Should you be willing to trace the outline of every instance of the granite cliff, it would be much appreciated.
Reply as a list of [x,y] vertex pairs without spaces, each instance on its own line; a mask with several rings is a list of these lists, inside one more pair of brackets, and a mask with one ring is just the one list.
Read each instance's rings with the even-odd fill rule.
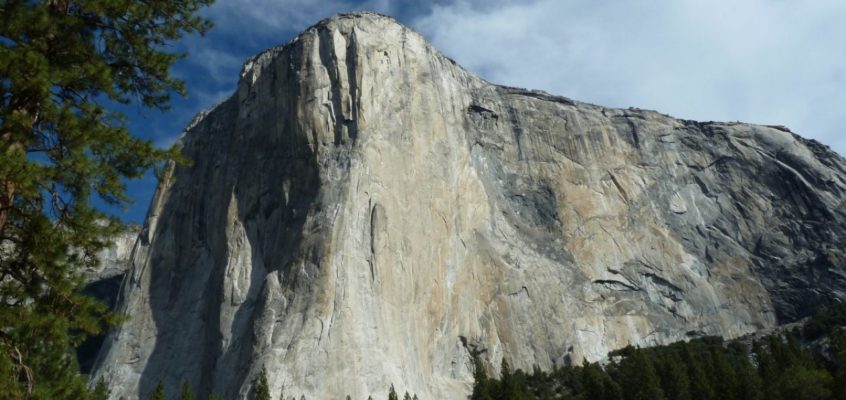
[[280,391],[310,399],[382,397],[390,384],[426,399],[461,399],[471,390],[472,370],[466,346],[479,348],[493,375],[504,357],[520,369],[600,359],[609,351],[629,344],[647,346],[703,335],[735,337],[804,317],[820,306],[846,297],[846,161],[828,148],[780,127],[681,120],[649,110],[605,108],[535,91],[493,85],[469,73],[434,49],[418,34],[387,17],[362,12],[325,19],[286,44],[247,60],[235,94],[191,122],[180,142],[192,165],[172,165],[161,181],[146,222],[132,251],[117,307],[131,318],[107,337],[92,378],[111,382],[113,397],[145,398],[160,380],[173,393],[184,380],[200,391],[214,389],[228,399],[247,398],[257,373],[266,366],[274,400]]

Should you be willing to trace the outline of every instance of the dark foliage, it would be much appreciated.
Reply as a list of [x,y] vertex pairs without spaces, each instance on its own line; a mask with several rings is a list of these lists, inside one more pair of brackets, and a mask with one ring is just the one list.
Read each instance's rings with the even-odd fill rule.
[[267,370],[263,367],[261,371],[259,376],[255,379],[255,400],[271,400],[269,385],[267,375]]
[[[588,363],[573,367],[561,367],[548,372],[537,369],[528,374],[520,370],[513,371],[504,360],[500,379],[492,379],[487,376],[478,352],[471,353],[476,369],[476,381],[471,399],[505,400],[510,399],[645,400],[661,399],[668,400],[793,400],[797,399],[846,400],[846,332],[843,328],[846,322],[843,303],[821,312],[800,332],[774,334],[748,344],[741,341],[727,342],[714,336],[652,348],[627,347],[609,354],[609,360],[606,364]],[[799,341],[823,338],[826,350],[819,354],[812,352]]]
[[110,205],[125,206],[130,200],[125,191],[125,179],[140,178],[149,169],[177,156],[177,152],[157,149],[148,141],[139,139],[128,132],[123,114],[109,111],[108,103],[134,103],[145,107],[166,109],[172,93],[185,93],[183,82],[170,76],[170,66],[184,55],[173,52],[168,45],[185,34],[202,33],[211,25],[197,13],[212,0],[0,0],[0,305],[0,399],[87,399],[90,395],[71,349],[81,343],[87,336],[101,333],[121,320],[103,304],[81,294],[83,269],[97,265],[97,254],[122,226],[91,205],[97,199]]
[[816,339],[823,336],[830,335],[835,330],[846,325],[846,302],[841,302],[820,310],[804,325],[802,333],[806,339]]

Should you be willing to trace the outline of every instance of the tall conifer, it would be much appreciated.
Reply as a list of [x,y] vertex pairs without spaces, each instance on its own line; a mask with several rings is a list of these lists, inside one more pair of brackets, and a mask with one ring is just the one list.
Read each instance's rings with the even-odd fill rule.
[[97,264],[97,255],[122,226],[91,205],[96,200],[115,206],[127,205],[124,180],[142,177],[147,170],[176,155],[176,151],[157,150],[150,141],[131,136],[121,114],[108,110],[107,103],[135,103],[143,107],[166,109],[172,93],[184,93],[184,84],[170,75],[169,67],[183,55],[172,52],[170,44],[185,34],[206,31],[211,24],[196,14],[212,0],[9,0],[0,2],[0,161],[0,296],[0,398],[85,399],[88,391],[71,349],[88,335],[100,333],[121,320],[104,305],[80,294],[83,270]]
[[152,393],[151,394],[149,398],[149,400],[165,400],[165,394],[164,387],[162,382],[159,382]]
[[270,391],[267,376],[267,371],[265,367],[263,367],[260,373],[255,382],[255,400],[271,400]]
[[195,398],[193,393],[191,389],[190,383],[188,381],[184,381],[181,389],[180,400],[194,400]]

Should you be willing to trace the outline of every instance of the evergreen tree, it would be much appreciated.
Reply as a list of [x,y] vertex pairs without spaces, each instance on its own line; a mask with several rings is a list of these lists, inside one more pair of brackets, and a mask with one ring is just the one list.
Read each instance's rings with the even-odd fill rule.
[[715,389],[715,393],[718,399],[725,400],[733,400],[733,395],[736,391],[736,387],[735,372],[723,353],[723,347],[718,347],[710,350],[710,369],[713,376],[709,379]]
[[510,366],[506,359],[503,357],[501,364],[501,370],[500,387],[496,397],[500,399],[518,400],[524,398],[521,388],[514,375],[512,374]]
[[681,357],[683,362],[687,368],[688,378],[690,385],[690,393],[693,399],[710,400],[714,400],[714,392],[711,384],[705,371],[701,357],[697,352],[693,344],[687,343],[681,343]]
[[622,400],[622,394],[620,388],[602,368],[597,364],[588,363],[585,359],[581,368],[581,391],[587,399],[604,400]]
[[388,396],[388,400],[399,400],[398,396],[396,392],[393,383],[390,387]]
[[[557,384],[555,377],[566,369],[562,368],[556,368],[551,375],[537,369],[533,369],[533,373],[527,376],[527,386],[529,386],[537,398],[544,400],[555,398],[555,390],[552,388],[558,385]],[[559,391],[564,388],[556,387]]]
[[255,385],[255,400],[269,400],[271,399],[269,386],[267,378],[267,372],[264,366],[256,380]]
[[409,393],[406,391],[404,395],[403,400],[412,400],[412,399]]
[[838,302],[818,311],[803,327],[803,335],[806,340],[813,340],[825,335],[831,335],[836,333],[841,330],[841,327],[846,326],[846,302]]
[[166,109],[171,92],[185,93],[183,83],[171,77],[168,69],[181,55],[170,52],[167,44],[187,33],[205,32],[210,24],[196,14],[212,0],[7,0],[0,3],[0,124],[0,299],[0,394],[4,398],[85,399],[89,394],[71,349],[90,334],[98,334],[121,320],[102,304],[80,294],[83,269],[97,264],[97,255],[121,225],[91,206],[94,199],[120,207],[128,202],[123,179],[141,178],[147,170],[177,153],[157,149],[149,142],[131,136],[120,114],[107,111],[106,102],[130,103],[135,98],[141,106]]
[[165,398],[164,387],[162,382],[159,382],[159,383],[156,387],[152,393],[149,398],[149,400],[164,400]]
[[833,397],[838,400],[846,400],[846,332],[839,330],[831,334],[830,341],[835,358],[833,393],[837,394]]
[[831,388],[833,384],[832,377],[828,371],[820,369],[807,368],[800,365],[796,365],[786,370],[779,385],[780,389],[780,398],[787,400],[823,400],[832,398]]
[[674,347],[673,351],[669,351],[661,357],[657,365],[657,371],[661,382],[661,386],[667,400],[693,400],[690,391],[690,384],[687,371],[682,362]]
[[194,400],[195,398],[191,389],[190,383],[188,381],[184,381],[181,390],[180,400]]
[[209,395],[207,399],[208,400],[224,400],[214,391],[212,391]]
[[[503,363],[500,381],[478,374],[473,396],[483,393],[478,382],[483,382],[495,399],[531,398],[535,399],[598,400],[664,399],[771,400],[846,400],[846,330],[828,330],[828,343],[815,348],[820,354],[813,353],[799,344],[796,338],[798,331],[787,337],[779,334],[766,337],[763,342],[754,342],[751,349],[740,341],[726,343],[720,338],[705,338],[646,349],[627,348],[610,353],[611,362],[604,367],[586,362],[580,367],[556,367],[550,374],[535,368],[530,376],[519,371],[512,373],[507,363]],[[507,394],[508,381],[513,381],[518,394]],[[480,362],[476,353],[473,364]]]
[[582,377],[581,380],[582,386],[582,390],[586,398],[591,399],[602,400],[606,400],[605,386],[601,375],[605,373],[597,365],[588,363],[585,359],[581,368]]
[[109,391],[108,387],[103,378],[101,378],[95,386],[91,393],[90,400],[109,400],[110,391]]
[[750,350],[744,345],[736,342],[729,345],[734,361],[734,368],[736,379],[736,387],[733,396],[734,399],[750,400],[761,400],[763,397],[763,390],[762,383],[756,369],[750,361]]
[[620,379],[623,392],[626,400],[663,400],[664,396],[660,386],[660,381],[651,362],[641,350],[629,347],[623,353],[623,358],[620,364]]
[[770,353],[761,342],[755,341],[753,345],[753,353],[757,362],[757,368],[760,379],[764,383],[763,388],[763,397],[766,399],[777,399],[779,395],[777,384],[779,380],[779,374],[778,367]]
[[491,386],[489,381],[478,351],[472,351],[471,355],[474,367],[474,387],[471,396],[471,400],[493,400],[491,393]]

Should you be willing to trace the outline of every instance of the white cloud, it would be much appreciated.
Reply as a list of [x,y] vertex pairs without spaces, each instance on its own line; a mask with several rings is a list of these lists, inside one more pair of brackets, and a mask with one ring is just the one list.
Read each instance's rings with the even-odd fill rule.
[[[204,42],[201,38],[192,38],[188,43],[192,49],[189,52],[190,56],[186,61],[193,67],[202,69],[205,73],[205,78],[211,80],[216,84],[232,84],[233,80],[237,78],[236,74],[240,69],[245,59],[224,49],[215,47],[213,42],[209,41]],[[179,76],[180,79],[187,79],[187,76]]]
[[679,117],[703,120],[732,120],[785,125],[804,136],[815,138],[846,155],[846,95],[846,23],[846,2],[835,0],[800,2],[776,0],[663,0],[645,1],[542,0],[497,2],[465,1],[433,7],[432,12],[415,20],[413,25],[451,58],[492,82],[544,90],[580,100],[611,106],[652,108]]

